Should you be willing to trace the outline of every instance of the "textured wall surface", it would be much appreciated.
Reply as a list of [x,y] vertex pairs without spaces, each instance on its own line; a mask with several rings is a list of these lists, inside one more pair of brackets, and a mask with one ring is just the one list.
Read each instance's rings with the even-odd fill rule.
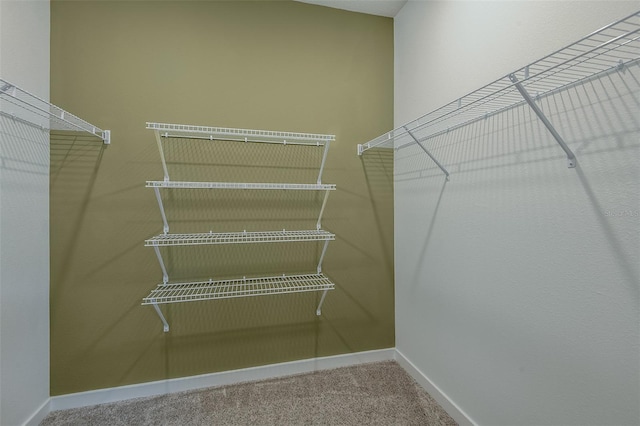
[[[51,169],[51,342],[52,395],[394,346],[392,158],[376,157],[363,161],[355,155],[356,145],[392,127],[393,81],[393,20],[293,2],[52,2],[51,81],[53,101],[112,131],[112,144],[105,148],[65,133],[52,136]],[[163,277],[152,248],[144,247],[144,240],[162,231],[162,222],[153,191],[144,187],[146,180],[162,180],[162,168],[153,133],[145,128],[146,121],[333,134],[337,137],[329,152],[323,182],[336,184],[338,189],[329,196],[322,227],[338,235],[326,253],[323,270],[338,286],[326,296],[322,317],[316,317],[317,293],[190,303],[163,307],[172,329],[165,335],[154,309],[139,303]],[[320,194],[193,191],[165,191],[171,231],[306,229],[314,226],[321,201]],[[165,143],[172,179],[315,182],[319,158],[317,149],[265,147],[172,140]],[[173,248],[164,253],[172,280],[315,271],[320,245],[295,243],[226,247]]]
[[[640,101],[640,68],[636,65],[541,100],[539,104],[576,154],[579,166],[568,170],[563,152],[527,106],[521,106],[430,141],[431,152],[450,170],[451,180],[445,184],[440,170],[418,149],[398,151],[395,157],[395,216],[396,328],[397,348],[478,425],[638,424],[640,389],[639,357],[640,243]],[[447,103],[636,10],[638,2],[409,2],[395,19],[396,82],[395,117],[397,126]]]
[[[0,100],[0,424],[9,425],[22,424],[28,420],[47,402],[49,395],[49,199],[49,133],[41,128],[50,124],[4,100]],[[49,98],[49,3],[41,1],[31,2],[1,1],[0,6],[0,77],[44,99]]]

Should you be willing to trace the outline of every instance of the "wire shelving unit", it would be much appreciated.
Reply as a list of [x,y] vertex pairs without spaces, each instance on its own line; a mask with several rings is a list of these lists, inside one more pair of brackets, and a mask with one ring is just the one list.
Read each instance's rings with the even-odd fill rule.
[[320,303],[315,314],[321,315],[320,307],[328,291],[335,289],[335,284],[322,274],[286,275],[271,277],[247,278],[228,280],[215,280],[173,283],[169,284],[161,283],[143,300],[142,305],[152,305],[163,323],[163,328],[165,332],[169,331],[169,326],[167,321],[159,307],[159,304],[164,304],[246,297],[319,291],[323,292]]
[[257,190],[302,190],[323,191],[336,190],[335,184],[311,184],[289,183],[244,183],[222,182],[197,182],[175,181],[147,181],[146,187],[155,188],[190,189],[234,189]]
[[296,230],[292,231],[280,230],[282,231],[237,232],[185,234],[161,234],[145,241],[145,246],[163,246],[225,244],[252,243],[283,242],[326,241],[335,239],[335,234],[322,230]]
[[[147,129],[154,131],[164,173],[164,180],[148,180],[145,186],[154,189],[163,222],[163,233],[145,240],[145,246],[153,247],[163,273],[163,281],[143,300],[142,305],[152,305],[163,323],[164,332],[169,331],[169,326],[159,306],[163,304],[289,293],[318,291],[323,293],[315,313],[321,316],[321,308],[328,291],[336,287],[322,272],[322,264],[329,242],[335,240],[335,234],[321,229],[321,221],[330,191],[336,190],[336,185],[322,183],[322,176],[330,143],[336,139],[334,135],[299,133],[200,126],[147,122]],[[170,233],[160,189],[263,190],[325,191],[315,230],[288,230],[224,232],[186,233]],[[180,139],[197,139],[206,143],[218,141],[314,146],[323,148],[322,158],[316,183],[231,182],[213,182],[171,181],[161,138],[170,138],[178,143]],[[274,277],[247,278],[171,283],[160,248],[166,249],[175,246],[279,243],[324,241],[315,274],[285,275]]]
[[429,150],[426,143],[437,136],[524,104],[528,104],[548,130],[567,156],[568,167],[572,168],[576,166],[576,157],[535,102],[539,99],[612,72],[619,72],[640,61],[640,11],[606,26],[573,43],[441,107],[365,143],[357,145],[357,154],[361,155],[368,150],[374,148],[391,148],[396,150],[417,144],[429,156],[449,179],[449,174],[445,166],[439,163]]
[[93,135],[102,140],[104,144],[110,144],[110,131],[101,129],[58,107],[3,79],[0,79],[0,102],[2,115],[16,119],[31,122],[49,130],[65,130],[85,132]]

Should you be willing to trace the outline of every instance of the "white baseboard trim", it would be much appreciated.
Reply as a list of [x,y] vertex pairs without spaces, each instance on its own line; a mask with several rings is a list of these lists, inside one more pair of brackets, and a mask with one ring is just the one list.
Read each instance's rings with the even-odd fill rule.
[[47,399],[28,419],[24,424],[24,426],[38,426],[44,419],[49,413],[51,411],[50,406],[50,398]]
[[476,424],[470,417],[423,373],[407,358],[402,354],[399,350],[395,349],[396,358],[395,359],[405,370],[410,375],[426,390],[429,395],[433,397],[452,418],[461,426],[475,426]]
[[82,407],[120,401],[134,398],[154,396],[209,387],[229,385],[243,382],[276,378],[296,374],[307,373],[315,371],[395,359],[396,349],[391,348],[302,360],[221,372],[138,384],[50,397],[50,411]]

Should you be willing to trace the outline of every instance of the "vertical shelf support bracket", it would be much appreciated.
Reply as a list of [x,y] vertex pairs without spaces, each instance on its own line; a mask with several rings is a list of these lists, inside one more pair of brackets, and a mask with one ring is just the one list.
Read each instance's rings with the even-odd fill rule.
[[170,180],[168,171],[164,154],[162,145],[161,136],[159,130],[155,130],[154,132],[161,159],[162,164],[164,173],[164,181],[168,181]]
[[163,330],[165,333],[169,331],[169,327],[168,323],[161,310],[157,303],[153,302],[152,304],[156,312],[160,318],[163,324]]
[[527,103],[549,131],[556,141],[567,155],[568,168],[576,168],[576,158],[574,154],[566,144],[562,138],[531,97],[514,74],[510,74],[509,78],[514,84],[516,88]]
[[166,235],[169,231],[169,227],[164,208],[162,200],[159,189],[158,187],[154,187],[154,189],[157,200],[161,214],[163,222],[163,231]]
[[163,274],[163,284],[167,284],[169,280],[168,274],[159,248],[156,244],[153,247],[161,267]]
[[438,161],[415,136],[405,125],[404,128],[406,131],[411,137],[423,150],[440,169],[442,170],[446,177],[446,180],[449,181],[449,173],[444,166],[440,163]]
[[317,272],[319,275],[322,271],[322,264],[329,242],[329,240],[325,240],[320,258],[318,264],[317,268]]
[[321,184],[322,182],[322,176],[327,156],[330,144],[330,140],[327,140],[324,145],[324,150],[322,159],[317,180],[317,184]]
[[321,315],[321,308],[326,296],[328,290],[324,290],[322,295],[318,306],[316,311],[316,315],[319,316]]
[[319,230],[321,229],[321,221],[323,214],[328,198],[329,194],[329,190],[327,190],[326,189],[325,194],[321,208],[316,226],[316,229]]

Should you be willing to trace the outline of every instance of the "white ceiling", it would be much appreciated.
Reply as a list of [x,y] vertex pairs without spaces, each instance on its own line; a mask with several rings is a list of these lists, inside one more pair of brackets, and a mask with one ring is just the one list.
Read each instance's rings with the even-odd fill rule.
[[394,17],[406,2],[408,0],[296,0],[305,3],[314,4],[324,6],[362,13],[390,17]]

